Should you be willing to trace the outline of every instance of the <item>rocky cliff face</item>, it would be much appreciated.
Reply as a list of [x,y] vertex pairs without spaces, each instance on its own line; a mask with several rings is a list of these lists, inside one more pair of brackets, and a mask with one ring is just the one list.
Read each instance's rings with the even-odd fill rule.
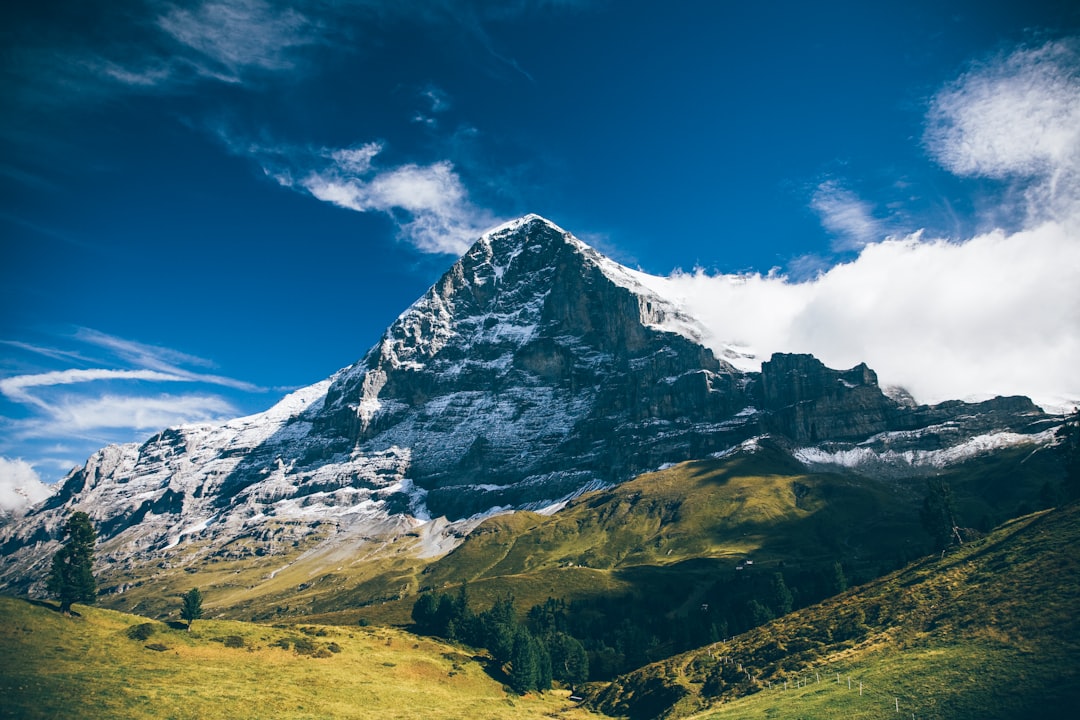
[[42,569],[64,517],[73,509],[89,511],[101,534],[99,557],[114,569],[159,560],[180,562],[203,553],[238,558],[311,542],[361,543],[399,536],[437,517],[466,518],[498,508],[539,508],[660,466],[723,452],[765,432],[782,437],[809,462],[850,462],[851,455],[879,458],[890,452],[910,466],[921,461],[913,453],[955,449],[979,434],[1006,442],[1041,442],[1050,421],[1027,400],[1011,399],[975,406],[955,403],[920,409],[888,398],[866,365],[838,372],[805,355],[776,355],[757,374],[737,371],[700,344],[697,321],[639,283],[635,275],[540,217],[529,216],[484,235],[427,293],[398,318],[363,359],[326,380],[291,395],[268,412],[218,425],[191,425],[163,431],[145,443],[104,448],[64,481],[56,495],[18,522],[0,529],[0,583],[18,583]]

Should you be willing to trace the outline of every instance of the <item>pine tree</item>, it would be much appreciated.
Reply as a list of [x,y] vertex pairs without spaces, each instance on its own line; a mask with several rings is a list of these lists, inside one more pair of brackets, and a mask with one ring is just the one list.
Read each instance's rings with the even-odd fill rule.
[[536,688],[539,682],[540,660],[536,651],[536,645],[530,633],[524,628],[519,628],[514,638],[511,659],[510,687],[521,695]]
[[68,538],[66,544],[53,556],[51,568],[46,584],[47,590],[60,601],[60,611],[69,615],[73,602],[92,603],[96,600],[96,586],[92,571],[96,533],[86,512],[75,512],[70,517],[65,527]]
[[1065,468],[1065,479],[1063,485],[1063,490],[1066,498],[1070,500],[1080,498],[1080,409],[1074,409],[1073,413],[1069,415],[1058,434],[1062,444]]
[[570,635],[560,632],[555,632],[550,636],[549,645],[553,674],[553,678],[571,686],[584,682],[588,679],[588,655],[580,641]]
[[932,478],[927,481],[927,492],[920,515],[923,526],[933,538],[937,550],[945,550],[960,539],[954,504],[954,497],[948,482],[940,478]]
[[846,577],[841,562],[834,562],[830,579],[830,589],[833,594],[837,594],[845,591],[848,587],[848,581]]
[[414,604],[412,609],[411,616],[416,625],[418,630],[423,633],[428,633],[433,632],[438,611],[438,601],[435,595],[429,593],[425,593],[418,598]]
[[793,604],[793,596],[786,584],[783,575],[779,572],[775,572],[771,582],[770,595],[768,606],[774,611],[777,618],[791,612]]
[[182,601],[181,616],[187,623],[187,628],[189,633],[194,620],[202,618],[202,595],[198,588],[193,588],[183,595]]

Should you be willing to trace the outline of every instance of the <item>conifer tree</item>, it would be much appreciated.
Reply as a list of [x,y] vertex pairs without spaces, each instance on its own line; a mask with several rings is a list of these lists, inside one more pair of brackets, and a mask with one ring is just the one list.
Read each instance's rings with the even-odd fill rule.
[[46,584],[47,590],[60,601],[60,611],[69,615],[73,602],[92,603],[96,600],[96,586],[92,571],[96,533],[86,512],[75,512],[70,517],[65,527],[68,542],[53,556],[50,572]]
[[791,612],[793,604],[793,596],[786,584],[782,573],[776,572],[773,576],[771,583],[770,592],[769,605],[777,617],[779,617]]
[[956,518],[953,493],[947,481],[940,478],[932,478],[927,481],[927,490],[920,516],[924,528],[933,538],[937,549],[943,551],[960,540],[958,525]]
[[519,628],[514,637],[511,659],[510,686],[521,695],[537,687],[539,682],[540,666],[540,659],[537,654],[536,645],[530,633],[525,628]]
[[1063,447],[1065,470],[1065,478],[1063,488],[1066,498],[1070,500],[1080,498],[1080,409],[1074,409],[1073,413],[1069,415],[1058,434]]
[[202,618],[202,604],[203,598],[201,593],[197,588],[193,588],[183,595],[181,611],[181,616],[183,620],[187,622],[187,630],[190,632],[194,620]]

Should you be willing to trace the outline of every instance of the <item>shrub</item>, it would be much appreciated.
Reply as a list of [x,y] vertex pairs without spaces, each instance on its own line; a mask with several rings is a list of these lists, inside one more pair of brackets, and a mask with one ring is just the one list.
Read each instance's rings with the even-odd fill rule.
[[231,635],[224,638],[224,643],[225,647],[234,648],[242,648],[246,645],[243,637],[235,635]]
[[156,626],[152,623],[143,623],[128,628],[126,632],[128,638],[137,641],[144,641],[150,638],[156,631]]
[[340,653],[342,649],[336,642],[332,642],[328,644],[327,649],[332,653]]
[[161,643],[153,643],[145,646],[147,649],[159,652],[162,652],[168,650],[167,646]]
[[334,653],[328,649],[324,647],[325,648],[320,648],[312,654],[312,657],[319,658],[323,658],[332,657]]
[[296,638],[293,642],[295,652],[299,654],[313,654],[316,650],[316,646],[314,642],[307,638]]

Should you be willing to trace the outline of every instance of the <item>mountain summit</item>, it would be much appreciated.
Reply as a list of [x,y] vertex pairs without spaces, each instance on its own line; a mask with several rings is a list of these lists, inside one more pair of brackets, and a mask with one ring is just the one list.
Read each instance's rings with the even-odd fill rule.
[[[294,393],[264,413],[219,424],[187,425],[164,430],[144,443],[106,447],[62,481],[56,494],[0,533],[0,582],[19,586],[42,574],[61,524],[73,508],[88,512],[100,530],[99,558],[117,575],[150,561],[190,563],[196,557],[242,558],[331,545],[347,553],[363,545],[413,534],[427,537],[446,525],[431,518],[468,519],[503,509],[557,510],[562,502],[585,491],[616,483],[664,465],[731,451],[769,433],[805,463],[935,465],[996,445],[1048,442],[1051,420],[1024,398],[917,408],[885,397],[869,367],[835,372],[808,355],[777,355],[757,372],[740,372],[701,344],[701,324],[640,282],[641,274],[618,265],[540,216],[529,215],[488,232],[394,323],[360,361],[330,378]],[[434,541],[423,550],[436,554],[448,548]]]

